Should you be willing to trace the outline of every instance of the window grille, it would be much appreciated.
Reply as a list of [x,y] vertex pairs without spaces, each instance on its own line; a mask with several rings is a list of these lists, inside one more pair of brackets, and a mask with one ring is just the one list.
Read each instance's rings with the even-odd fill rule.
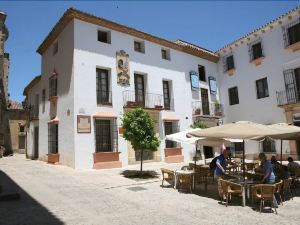
[[48,152],[54,154],[58,153],[58,124],[49,124],[48,127]]
[[300,23],[300,18],[290,23],[285,25],[286,26],[282,26],[283,38],[284,42],[284,46],[285,48],[289,46],[290,44],[291,46],[290,39],[288,32],[288,29]]

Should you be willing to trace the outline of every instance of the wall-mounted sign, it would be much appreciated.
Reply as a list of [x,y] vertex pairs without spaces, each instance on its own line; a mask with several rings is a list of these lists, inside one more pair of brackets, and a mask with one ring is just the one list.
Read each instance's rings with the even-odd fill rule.
[[210,75],[209,80],[210,93],[215,95],[217,92],[217,87],[216,78],[215,77],[211,77]]
[[199,91],[199,77],[198,73],[194,71],[190,71],[191,88],[193,91]]
[[129,86],[130,84],[130,78],[129,61],[129,55],[123,50],[120,51],[116,53],[117,69],[117,83],[121,85],[124,85]]
[[77,116],[77,133],[91,133],[91,118],[90,116],[78,115]]

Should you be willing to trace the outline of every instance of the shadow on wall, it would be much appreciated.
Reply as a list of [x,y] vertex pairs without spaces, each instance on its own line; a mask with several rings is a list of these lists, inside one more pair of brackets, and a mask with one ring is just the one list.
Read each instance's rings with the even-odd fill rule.
[[0,201],[0,224],[24,224],[28,225],[33,224],[31,225],[41,224],[58,225],[65,224],[61,221],[54,215],[43,206],[34,199],[12,180],[2,171],[0,171],[0,179],[2,187],[2,194],[9,193],[16,193],[16,192],[20,194],[20,200],[14,201]]

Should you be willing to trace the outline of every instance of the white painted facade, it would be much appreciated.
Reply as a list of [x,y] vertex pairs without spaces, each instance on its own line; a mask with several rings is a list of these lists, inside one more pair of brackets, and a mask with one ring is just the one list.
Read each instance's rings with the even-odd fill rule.
[[[171,60],[161,59],[161,49],[166,47],[146,40],[140,39],[130,35],[80,20],[74,19],[68,24],[53,43],[42,55],[42,77],[40,82],[29,91],[28,102],[33,102],[37,92],[40,96],[39,113],[39,120],[31,123],[27,139],[27,151],[29,155],[33,153],[33,126],[39,126],[39,158],[45,161],[48,150],[48,123],[54,115],[49,101],[45,101],[45,110],[41,110],[44,104],[41,99],[42,89],[46,89],[46,98],[48,99],[49,87],[49,78],[55,71],[58,75],[58,91],[57,110],[56,114],[59,120],[58,139],[59,144],[60,163],[79,169],[88,169],[93,168],[93,153],[95,153],[95,127],[93,115],[102,112],[110,112],[117,115],[117,128],[121,127],[121,122],[124,111],[123,91],[134,91],[134,73],[142,74],[145,79],[145,92],[163,95],[163,80],[171,81],[171,97],[174,101],[174,110],[163,110],[159,112],[159,136],[161,140],[161,145],[159,149],[159,160],[164,161],[165,135],[163,120],[164,116],[174,116],[178,118],[180,130],[187,130],[193,122],[193,111],[192,102],[201,101],[201,91],[191,91],[190,72],[198,70],[198,65],[205,66],[207,82],[200,82],[200,87],[208,90],[209,102],[220,101],[224,106],[224,123],[245,120],[266,124],[278,123],[287,121],[284,109],[277,106],[276,92],[286,89],[283,74],[284,70],[300,67],[300,51],[293,51],[285,49],[283,42],[282,27],[294,20],[299,20],[299,13],[295,11],[290,14],[291,18],[287,15],[280,20],[282,24],[273,25],[270,29],[259,30],[243,38],[243,43],[238,41],[220,50],[220,61],[216,63],[173,49],[169,48]],[[112,106],[97,105],[96,82],[96,68],[109,70],[109,88],[112,93]],[[123,49],[129,55],[130,65],[130,86],[122,86],[117,83],[116,53]],[[256,66],[250,62],[247,43],[254,41],[261,37],[264,57],[261,65]],[[118,135],[118,149],[122,165],[129,165],[129,145],[119,133]],[[91,133],[77,133],[77,115],[91,115]],[[235,73],[231,76],[227,75],[223,70],[222,58],[230,52],[234,54]],[[269,97],[257,99],[256,92],[256,80],[267,77]],[[229,106],[228,88],[238,86],[239,104]],[[96,35],[98,30],[110,31],[110,44],[99,42]],[[190,161],[194,154],[194,146],[184,144],[183,153],[185,161]],[[208,76],[216,77],[218,92],[214,95],[210,94],[208,83]],[[246,153],[255,153],[259,147],[257,142],[246,142]],[[144,41],[145,53],[135,52],[134,47],[134,40]],[[54,42],[58,42],[58,52],[53,56],[53,46]],[[289,144],[284,142],[283,152],[289,154]],[[278,141],[276,147],[277,152],[281,151]]]
[[[287,122],[286,116],[283,108],[278,107],[276,92],[286,90],[283,71],[300,67],[300,51],[294,51],[284,48],[283,27],[300,19],[299,13],[296,11],[286,16],[278,21],[270,26],[263,28],[254,34],[248,36],[240,41],[238,41],[227,47],[219,51],[220,55],[220,60],[218,64],[219,78],[220,97],[225,111],[224,123],[233,122],[243,120],[251,121],[263,124],[271,124],[283,122]],[[261,40],[264,57],[261,65],[256,65],[250,62],[250,56],[248,50],[248,45],[260,39]],[[231,76],[223,72],[223,57],[231,53],[234,55],[235,73]],[[256,80],[267,78],[269,97],[258,99],[256,91]],[[229,103],[228,89],[236,86],[238,87],[239,104],[231,105]],[[246,153],[254,153],[259,147],[259,143],[250,141],[246,143]],[[285,141],[283,141],[283,154],[289,154],[289,143]],[[280,141],[276,141],[276,150],[278,154],[280,151]]]
[[[122,93],[127,90],[134,91],[134,73],[144,74],[146,93],[163,95],[163,80],[171,81],[171,97],[174,101],[174,110],[162,110],[159,114],[159,136],[161,140],[161,145],[159,149],[160,160],[164,160],[165,134],[163,123],[163,116],[174,116],[178,118],[180,130],[187,130],[193,122],[192,113],[192,102],[201,100],[199,92],[191,90],[190,71],[198,71],[198,65],[205,65],[206,75],[217,77],[217,68],[215,63],[177,50],[170,49],[170,60],[161,59],[161,49],[166,47],[145,40],[137,39],[130,35],[111,30],[111,44],[104,43],[97,41],[97,31],[109,29],[76,19],[64,29],[57,39],[59,52],[53,55],[53,46],[50,46],[42,56],[42,79],[38,86],[30,91],[31,96],[38,88],[41,97],[42,89],[46,88],[46,95],[48,100],[49,78],[55,70],[58,75],[58,87],[57,116],[59,120],[59,127],[58,131],[60,163],[79,169],[89,169],[93,167],[93,153],[95,153],[95,134],[93,116],[99,112],[111,112],[117,116],[117,126],[121,128],[121,120],[124,113],[123,105],[124,105]],[[96,68],[101,68],[109,70],[110,84],[112,95],[112,106],[97,105],[96,84]],[[45,161],[48,150],[48,123],[54,114],[50,112],[50,102],[46,101],[45,113],[41,109],[42,101],[40,101],[39,120],[39,158]],[[123,50],[129,55],[130,65],[130,86],[122,86],[117,83],[116,61],[116,52]],[[92,117],[91,133],[87,134],[77,133],[77,115],[88,115]],[[118,149],[123,166],[128,164],[128,144],[119,133],[118,138]],[[194,154],[194,146],[188,145],[182,150],[186,161],[190,160]],[[145,41],[145,53],[134,52],[134,40]],[[33,151],[32,144],[33,137],[28,137],[28,152]],[[209,89],[207,82],[201,82],[199,87]],[[218,95],[213,95],[213,100],[218,99]],[[70,109],[70,116],[66,114]]]

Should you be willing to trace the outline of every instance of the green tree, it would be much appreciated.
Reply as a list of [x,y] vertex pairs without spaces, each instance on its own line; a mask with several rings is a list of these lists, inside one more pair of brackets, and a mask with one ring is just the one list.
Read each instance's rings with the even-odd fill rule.
[[195,128],[193,129],[198,128],[199,128],[203,129],[208,128],[206,124],[199,120],[195,121],[194,122],[191,126],[191,128]]
[[124,129],[123,137],[128,141],[130,141],[132,146],[135,151],[141,151],[141,156],[140,161],[141,159],[140,170],[140,175],[142,175],[143,165],[143,154],[144,150],[152,151],[156,151],[160,144],[159,139],[155,135],[154,126],[154,122],[151,118],[149,114],[142,109],[139,108],[132,111],[126,112],[123,118],[122,122],[122,126]]

